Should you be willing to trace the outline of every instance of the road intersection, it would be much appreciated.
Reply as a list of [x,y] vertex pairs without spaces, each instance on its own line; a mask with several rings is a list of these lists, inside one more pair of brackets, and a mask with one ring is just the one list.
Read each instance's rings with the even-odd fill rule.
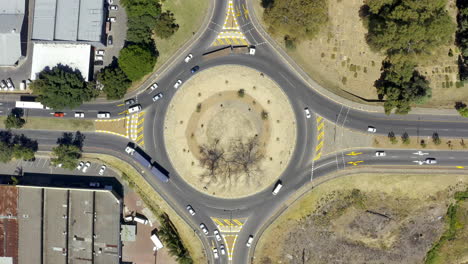
[[[318,128],[324,118],[338,125],[366,133],[368,125],[377,128],[377,134],[385,135],[392,131],[397,135],[406,132],[411,136],[430,136],[436,131],[440,137],[465,137],[468,133],[468,122],[459,116],[412,114],[406,116],[386,115],[381,112],[367,111],[365,106],[356,106],[356,104],[344,104],[333,97],[314,89],[318,84],[308,82],[298,74],[296,70],[283,60],[268,38],[264,38],[264,33],[257,30],[260,26],[248,11],[252,7],[244,0],[227,1],[213,0],[213,15],[208,24],[207,28],[191,46],[190,51],[195,57],[187,64],[182,59],[175,61],[159,76],[149,78],[158,82],[160,88],[152,92],[147,91],[147,83],[139,90],[135,100],[144,107],[145,117],[142,132],[143,137],[137,138],[149,156],[169,172],[170,181],[166,184],[158,182],[148,171],[143,171],[143,175],[153,187],[199,235],[207,252],[209,263],[249,263],[259,236],[259,231],[265,227],[275,213],[283,209],[283,203],[296,192],[311,181],[335,172],[359,166],[374,167],[417,168],[433,166],[466,172],[468,165],[468,156],[466,152],[450,151],[425,151],[426,155],[416,154],[418,150],[385,150],[387,155],[383,157],[377,157],[374,149],[356,149],[324,155],[316,151],[324,132]],[[185,81],[191,77],[190,69],[197,65],[203,70],[225,64],[235,64],[253,68],[272,78],[286,93],[292,105],[297,121],[297,134],[296,147],[290,163],[280,178],[284,185],[281,191],[275,197],[271,193],[273,186],[251,196],[237,199],[221,199],[198,192],[183,180],[173,167],[166,153],[164,141],[164,119],[170,100],[177,90],[172,87],[178,79]],[[201,54],[214,49],[213,45],[226,27],[226,10],[237,19],[237,24],[247,42],[257,47],[255,56],[234,54],[206,61]],[[85,133],[84,151],[89,152],[109,154],[127,161],[141,171],[137,164],[124,153],[124,149],[129,139],[110,134],[94,133]],[[112,102],[99,104],[86,104],[73,111],[65,111],[67,118],[72,118],[75,110],[85,112],[85,118],[94,118],[99,111],[110,112],[113,118],[124,117],[126,109],[124,104]],[[27,136],[38,141],[41,150],[49,150],[56,143],[56,139],[61,136],[60,132],[20,130]],[[222,243],[226,246],[227,253],[215,261],[212,251],[213,246],[219,249]],[[26,114],[30,116],[50,116],[50,110],[28,110]],[[0,110],[7,114],[14,106],[14,102],[4,102],[0,106]],[[419,162],[430,156],[437,159],[438,164],[434,165]],[[225,241],[217,241],[212,234],[215,229],[219,229]],[[316,116],[310,119],[306,118],[303,109],[308,106]],[[164,93],[164,98],[154,103],[151,98],[158,92]],[[198,226],[203,222],[209,231],[209,236],[205,236]],[[254,242],[251,248],[245,247],[249,235],[254,235]],[[195,210],[197,215],[191,216],[185,209],[189,203]],[[237,25],[231,20],[230,25]],[[134,134],[131,139],[136,141]]]

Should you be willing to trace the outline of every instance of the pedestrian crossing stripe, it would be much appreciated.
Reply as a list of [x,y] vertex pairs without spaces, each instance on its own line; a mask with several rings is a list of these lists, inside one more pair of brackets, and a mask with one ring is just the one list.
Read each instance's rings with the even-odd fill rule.
[[249,45],[248,41],[244,39],[234,38],[220,38],[216,39],[212,45],[212,46],[216,46],[229,45],[232,43],[236,45]]
[[316,128],[317,134],[316,143],[315,154],[313,160],[315,161],[321,158],[322,151],[324,143],[324,121],[323,117],[317,115],[316,117],[316,121],[317,129]]
[[224,224],[216,218],[212,218],[215,223],[220,226],[223,226]]

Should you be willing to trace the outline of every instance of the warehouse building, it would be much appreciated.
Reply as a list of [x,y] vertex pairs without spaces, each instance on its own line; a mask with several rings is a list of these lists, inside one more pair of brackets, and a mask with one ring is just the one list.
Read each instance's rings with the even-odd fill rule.
[[121,255],[120,230],[121,199],[117,197],[113,191],[92,189],[81,189],[21,186],[0,186],[0,245],[6,245],[0,248],[0,263],[19,264],[44,263],[64,264],[69,263],[82,264],[97,264],[120,263]]
[[105,21],[104,20],[104,0],[35,0],[32,40],[53,41],[86,42],[95,45],[102,43],[105,36],[103,34]]
[[15,66],[21,57],[21,31],[24,19],[25,11],[25,0],[0,0],[0,66]]

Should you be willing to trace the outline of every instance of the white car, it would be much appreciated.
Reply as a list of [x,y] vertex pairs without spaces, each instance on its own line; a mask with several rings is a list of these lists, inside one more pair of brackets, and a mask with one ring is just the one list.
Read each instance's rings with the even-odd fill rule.
[[217,241],[221,241],[221,239],[222,239],[218,230],[216,230],[218,229],[214,230],[214,235]]
[[220,247],[220,251],[222,255],[225,255],[226,253],[224,244],[221,244]]
[[97,114],[97,118],[102,118],[100,119],[106,118],[106,119],[110,118],[110,113],[108,112],[101,112]]
[[207,227],[202,223],[201,222],[200,227],[205,235],[208,235],[209,233]]
[[108,4],[111,5],[114,3],[114,0],[107,0]]
[[74,115],[75,118],[84,118],[84,112],[75,112]]
[[179,88],[182,83],[182,80],[178,79],[180,80],[176,80],[178,81],[174,84],[174,87],[175,89]]
[[153,83],[150,88],[150,91],[153,91],[158,88],[158,84],[157,83]]
[[184,60],[187,64],[193,57],[194,56],[190,53],[191,54],[188,54]]
[[375,154],[375,156],[380,157],[386,156],[386,155],[385,151],[376,151]]
[[214,258],[217,259],[219,258],[219,256],[217,248],[213,248],[213,250]]
[[309,119],[311,117],[311,113],[308,107],[307,106],[304,110],[306,117],[307,118]]
[[139,105],[135,105],[129,108],[128,111],[130,114],[133,113],[140,111],[142,109],[141,105],[137,104]]
[[10,90],[14,90],[14,86],[13,83],[9,77],[7,80],[6,78],[6,84],[9,89]]
[[96,55],[100,55],[104,56],[105,55],[105,51],[103,50],[96,50]]
[[425,162],[427,163],[425,164],[437,164],[437,160],[434,158],[426,158]]
[[102,165],[100,169],[99,174],[101,177],[103,175],[107,167],[104,165]]
[[83,168],[84,164],[84,163],[85,162],[81,161],[76,168],[77,170],[81,170]]
[[152,99],[154,103],[155,102],[163,97],[163,94],[161,93],[156,94]]
[[110,17],[109,16],[108,21],[114,23],[116,22],[116,18],[114,17]]
[[247,241],[246,245],[249,249],[250,248],[253,241],[253,237],[254,236],[250,235]]
[[118,6],[116,5],[110,5],[109,8],[111,10],[118,10]]
[[128,146],[125,148],[125,152],[130,155],[133,155],[133,152],[136,150],[132,148],[133,147]]
[[95,61],[103,61],[104,57],[101,55],[96,55],[95,57]]
[[0,82],[0,89],[6,90],[7,88],[6,82],[3,80],[1,81]]
[[376,133],[376,128],[371,126],[368,126],[368,127],[367,131],[371,133]]
[[92,164],[88,161],[89,162],[86,162],[82,170],[83,173],[86,173],[89,168],[91,165]]
[[192,206],[191,205],[187,205],[186,208],[191,215],[194,216],[196,214]]

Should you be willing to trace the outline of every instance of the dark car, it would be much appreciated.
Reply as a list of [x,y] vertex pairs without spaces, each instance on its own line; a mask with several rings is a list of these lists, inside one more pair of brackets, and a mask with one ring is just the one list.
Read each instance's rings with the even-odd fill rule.
[[102,66],[104,63],[102,60],[100,61],[94,61],[94,65],[97,66]]
[[196,66],[191,69],[191,73],[193,73],[197,72],[200,68],[198,65]]
[[107,45],[109,46],[113,45],[113,38],[111,34],[108,38]]
[[125,105],[131,105],[135,104],[136,100],[135,102],[135,99],[131,98],[132,99],[129,99],[125,101]]

